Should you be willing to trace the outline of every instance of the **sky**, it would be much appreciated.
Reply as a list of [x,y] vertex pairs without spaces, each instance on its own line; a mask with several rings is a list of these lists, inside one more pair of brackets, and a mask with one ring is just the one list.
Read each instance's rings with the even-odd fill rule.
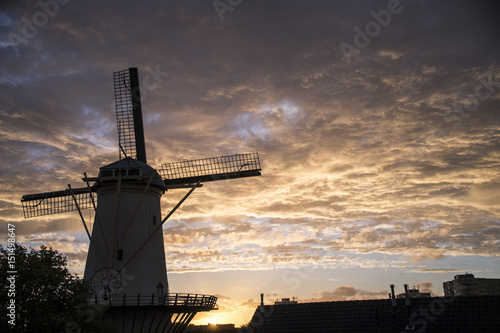
[[[96,176],[99,168],[118,159],[118,141],[113,103],[113,72],[132,67],[139,67],[148,163],[157,169],[163,163],[248,152],[259,152],[263,176],[208,183],[196,190],[163,227],[170,291],[217,295],[220,310],[198,315],[192,323],[247,323],[264,293],[266,305],[284,297],[294,297],[300,302],[386,298],[392,284],[402,293],[404,283],[443,296],[442,283],[468,271],[477,277],[500,278],[500,45],[498,41],[498,6],[492,1],[421,0],[381,1],[218,0],[214,1],[175,0],[153,1],[3,0],[0,4],[0,241],[6,245],[8,223],[16,225],[16,242],[35,247],[45,244],[66,254],[71,272],[82,275],[89,243],[77,212],[22,219],[21,195],[83,186],[83,173]],[[161,198],[164,216],[184,196],[185,190],[170,190]],[[92,211],[84,211],[85,219],[92,221]]]

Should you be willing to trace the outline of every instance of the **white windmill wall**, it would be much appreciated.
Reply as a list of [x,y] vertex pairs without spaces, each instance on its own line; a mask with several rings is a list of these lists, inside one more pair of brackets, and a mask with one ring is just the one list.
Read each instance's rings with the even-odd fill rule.
[[[137,295],[138,293],[145,296],[158,293],[157,285],[162,284],[165,295],[168,291],[168,287],[162,229],[160,228],[153,236],[126,265],[123,271],[118,270],[150,235],[161,222],[161,215],[160,202],[162,191],[155,187],[150,187],[144,196],[143,193],[146,185],[122,183],[118,194],[116,184],[98,188],[97,214],[93,229],[85,271],[84,279],[91,279],[95,272],[110,266],[120,274],[121,283],[118,294]],[[105,237],[101,233],[98,218],[100,220]],[[130,220],[133,215],[132,221],[125,231]],[[106,247],[106,241],[108,245],[108,251]]]

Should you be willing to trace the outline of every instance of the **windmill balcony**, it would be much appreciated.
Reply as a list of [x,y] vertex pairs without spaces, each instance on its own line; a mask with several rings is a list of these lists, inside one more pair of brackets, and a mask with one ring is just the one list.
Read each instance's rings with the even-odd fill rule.
[[178,311],[183,309],[187,312],[197,309],[197,311],[204,311],[217,310],[217,297],[209,295],[179,293],[164,295],[154,294],[140,294],[132,295],[134,294],[113,295],[106,297],[101,296],[100,299],[96,294],[93,301],[98,304],[108,305],[114,307],[171,307],[177,309]]

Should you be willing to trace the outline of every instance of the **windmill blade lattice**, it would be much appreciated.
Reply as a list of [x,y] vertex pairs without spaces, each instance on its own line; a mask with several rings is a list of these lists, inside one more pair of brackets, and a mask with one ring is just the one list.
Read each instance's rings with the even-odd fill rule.
[[167,186],[186,185],[196,184],[198,181],[203,182],[222,180],[256,176],[260,176],[261,172],[261,168],[258,153],[246,153],[212,158],[200,159],[163,164],[159,170],[159,173]]
[[129,72],[128,69],[114,73],[114,82],[115,102],[119,142],[122,148],[129,157],[135,158],[136,154],[135,147],[135,139],[132,104],[133,102],[131,97]]
[[146,163],[145,143],[142,116],[142,111],[138,73],[137,68],[130,68],[125,70],[119,71],[114,73],[114,81],[115,103],[119,143],[125,154],[129,157],[137,159]]
[[[24,195],[21,200],[23,209],[24,217],[28,218],[72,211],[79,209],[77,208],[84,209],[92,208],[92,196],[96,201],[96,194],[89,191],[89,188],[77,188],[70,191],[69,189],[60,191],[43,193],[38,194]],[[75,204],[75,199],[79,205]],[[71,192],[73,192],[74,198]]]

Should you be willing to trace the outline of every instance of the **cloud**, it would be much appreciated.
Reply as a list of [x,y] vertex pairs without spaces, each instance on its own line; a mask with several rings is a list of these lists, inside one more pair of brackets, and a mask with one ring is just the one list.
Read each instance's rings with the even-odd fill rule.
[[240,304],[239,306],[243,307],[254,308],[255,308],[260,305],[260,303],[255,301],[252,299],[248,299],[248,300]]
[[424,282],[422,282],[418,283],[419,290],[422,292],[432,292],[433,286],[432,282],[428,281]]
[[[9,1],[3,4],[0,21],[0,53],[4,65],[0,71],[0,157],[0,207],[1,235],[6,236],[6,223],[15,223],[19,241],[28,244],[49,243],[66,252],[78,270],[84,263],[85,239],[77,212],[23,221],[20,200],[22,195],[85,185],[81,180],[84,171],[95,176],[100,167],[119,158],[113,106],[112,72],[131,66],[139,67],[142,80],[155,68],[169,75],[142,92],[148,160],[153,167],[173,161],[258,151],[263,166],[262,177],[209,183],[196,190],[163,227],[168,271],[178,273],[235,270],[266,270],[309,266],[340,269],[397,267],[406,272],[433,273],[450,272],[450,259],[474,255],[486,260],[500,255],[498,172],[500,129],[498,114],[500,69],[498,62],[499,47],[492,34],[495,19],[476,3],[401,1],[404,8],[350,65],[346,63],[338,44],[353,41],[355,26],[364,27],[372,10],[380,10],[374,2],[302,1],[249,2],[236,8],[222,23],[210,2],[169,1],[157,6],[136,6],[132,1],[123,1],[120,6],[71,1],[28,43],[20,45],[18,55],[5,38],[10,31],[19,33],[18,22],[39,10],[32,1]],[[332,299],[371,296],[351,286],[317,296]],[[162,198],[163,216],[183,197],[187,190],[169,190]],[[446,268],[423,268],[415,264],[433,261]],[[475,110],[474,98],[478,85],[483,97]],[[140,27],[128,24],[142,17]]]
[[460,269],[444,268],[422,268],[420,269],[415,269],[409,270],[409,272],[422,273],[433,273],[431,274],[438,273],[444,273],[455,272],[459,272],[464,271]]
[[387,291],[372,292],[364,290],[354,288],[353,286],[341,286],[332,291],[323,291],[319,293],[319,297],[310,299],[303,301],[312,302],[341,301],[359,299],[375,299],[385,297],[387,297]]
[[436,249],[437,250],[428,249],[424,249],[420,251],[416,251],[410,250],[410,260],[415,263],[421,262],[422,261],[426,259],[433,259],[433,260],[446,258],[445,257],[440,250]]

